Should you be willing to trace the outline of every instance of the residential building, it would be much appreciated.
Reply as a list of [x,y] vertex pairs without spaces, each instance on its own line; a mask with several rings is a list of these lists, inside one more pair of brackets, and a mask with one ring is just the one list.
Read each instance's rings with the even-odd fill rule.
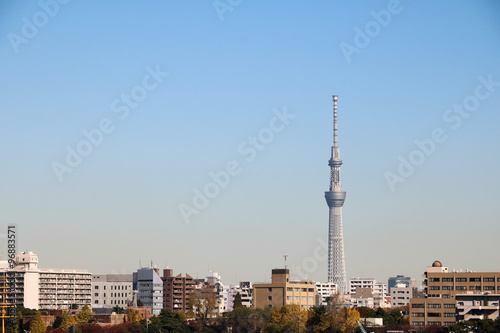
[[9,293],[7,297],[7,302],[11,304],[20,305],[32,309],[69,309],[73,306],[81,308],[85,305],[91,306],[91,273],[85,270],[51,269],[38,269],[38,256],[34,253],[29,251],[16,254],[14,261],[15,266],[13,268],[3,267],[0,271],[0,275],[6,278],[6,284],[16,292]]
[[125,308],[132,304],[133,296],[133,274],[94,274],[92,277],[91,287],[92,293],[92,308],[100,308],[107,307],[111,308],[117,306]]
[[154,267],[142,268],[133,273],[133,289],[137,291],[137,300],[142,302],[143,306],[150,307],[154,315],[159,315],[161,310],[163,307],[163,282],[159,274],[158,268]]
[[409,305],[411,300],[409,299],[413,297],[413,289],[415,288],[405,285],[407,284],[402,283],[394,286],[392,286],[390,293],[390,303],[392,307],[396,307]]
[[315,305],[315,295],[316,293],[315,282],[307,280],[294,281],[289,279],[289,269],[272,269],[272,279],[271,283],[257,283],[253,285],[253,291],[254,297],[253,308],[279,307],[289,304],[297,304],[301,306],[301,308],[307,309]]
[[349,281],[349,291],[352,298],[352,295],[356,294],[356,288],[367,288],[371,289],[375,307],[385,307],[386,305],[387,284],[383,283],[379,283],[373,278],[362,278],[359,277],[355,278],[351,278]]
[[331,282],[317,282],[315,283],[316,291],[317,295],[319,296],[318,299],[317,305],[322,305],[326,306],[329,299],[332,295],[337,294],[338,290],[337,286],[335,283]]
[[175,275],[174,277],[172,269],[167,268],[163,270],[163,275],[162,279],[163,283],[163,307],[172,311],[180,311],[187,312],[189,309],[188,301],[191,294],[195,288],[195,283],[193,278],[187,274],[183,278],[182,274]]
[[[424,294],[426,298],[410,298],[410,324],[414,326],[421,326],[434,325],[449,326],[455,324],[459,319],[456,314],[458,305],[457,300],[458,295],[465,294],[471,295],[485,293],[485,292],[492,293],[500,290],[500,272],[474,272],[466,270],[465,272],[449,272],[447,267],[444,267],[440,261],[434,261],[433,265],[426,268],[428,269],[423,275]],[[468,311],[462,311],[463,314]]]

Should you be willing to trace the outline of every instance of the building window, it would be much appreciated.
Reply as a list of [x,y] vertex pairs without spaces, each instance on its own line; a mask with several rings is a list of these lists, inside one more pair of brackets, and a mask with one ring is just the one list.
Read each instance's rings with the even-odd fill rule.
[[424,308],[424,304],[412,304],[412,308]]
[[443,316],[446,317],[455,317],[455,313],[444,313]]
[[494,278],[492,277],[486,277],[482,279],[484,280],[482,281],[487,282],[494,282]]
[[98,290],[99,288],[100,287],[96,285],[94,289]]
[[456,278],[456,282],[467,282],[467,278]]
[[494,286],[484,286],[483,289],[486,290],[494,290]]
[[272,296],[268,296],[268,301],[272,301]]
[[475,286],[470,286],[469,289],[472,290],[481,290],[481,286],[479,286],[473,285]]
[[294,288],[294,292],[299,292],[300,290],[300,288]]
[[425,322],[423,321],[413,321],[412,324],[414,326],[424,326],[425,324]]
[[430,317],[441,317],[441,313],[428,312],[427,316]]
[[443,308],[455,308],[455,304],[443,304]]
[[106,297],[106,293],[105,294],[104,292],[103,297]]
[[429,281],[432,282],[440,282],[440,278],[429,278]]
[[314,288],[308,288],[308,292],[314,292]]
[[430,321],[429,320],[428,325],[433,326],[441,326],[441,322],[440,321],[432,322],[434,321]]
[[98,304],[98,301],[96,300],[95,299],[94,304]]
[[442,278],[442,282],[453,282],[453,278]]
[[426,307],[431,308],[441,308],[441,304],[428,304],[428,306]]
[[293,291],[293,288],[289,287],[287,287],[287,291]]
[[302,292],[307,292],[307,288],[302,288]]
[[477,277],[472,277],[468,279],[470,280],[468,281],[473,282],[481,282],[481,278]]
[[103,289],[106,290],[106,286],[103,286]]
[[104,299],[103,304],[106,304],[106,300],[105,301]]
[[267,288],[268,293],[269,292],[272,292],[272,288]]
[[99,297],[97,296],[100,294],[96,293],[94,295],[95,297]]
[[425,315],[424,313],[416,312],[418,313],[413,312],[415,313],[412,313],[412,317],[424,317]]
[[440,290],[440,287],[438,286],[429,286],[429,290]]
[[444,286],[443,285],[442,290],[453,290],[453,286]]
[[287,296],[287,300],[290,301],[294,300],[293,299],[293,297],[291,296]]
[[299,296],[294,296],[294,300],[297,301],[299,301]]
[[456,286],[456,289],[454,290],[467,290],[467,287],[465,286]]

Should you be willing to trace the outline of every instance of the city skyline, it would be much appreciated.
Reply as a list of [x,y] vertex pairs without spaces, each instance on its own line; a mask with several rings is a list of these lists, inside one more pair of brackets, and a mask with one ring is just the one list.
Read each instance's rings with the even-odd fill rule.
[[496,169],[500,166],[499,150],[500,56],[500,5],[496,1],[443,3],[404,1],[287,3],[222,2],[127,2],[85,3],[44,0],[37,2],[1,2],[0,7],[0,55],[1,59],[0,144],[0,256],[7,258],[6,226],[16,224],[18,251],[31,250],[40,256],[40,268],[83,268],[95,274],[130,273],[142,262],[200,277],[213,269],[230,285],[242,280],[269,281],[271,269],[283,267],[285,253],[292,277],[328,281],[327,214],[323,197],[329,172],[325,159],[331,143],[331,94],[339,95],[344,190],[350,194],[343,210],[346,277],[372,277],[382,282],[399,273],[420,280],[425,268],[437,259],[452,270],[500,271],[498,264],[477,257],[476,249],[495,254],[500,250],[496,235],[500,232]]

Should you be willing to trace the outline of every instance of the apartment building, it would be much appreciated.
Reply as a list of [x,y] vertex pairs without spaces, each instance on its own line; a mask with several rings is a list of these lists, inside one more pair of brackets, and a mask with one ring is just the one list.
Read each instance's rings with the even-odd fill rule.
[[161,310],[163,307],[163,282],[159,274],[159,269],[154,267],[149,268],[142,268],[133,273],[133,289],[137,291],[137,300],[143,303],[143,306],[151,307],[153,315],[159,315]]
[[427,267],[427,271],[423,275],[424,294],[426,298],[414,298],[410,299],[410,324],[414,326],[421,326],[434,325],[449,326],[454,324],[461,318],[457,316],[457,297],[463,294],[470,295],[486,293],[498,293],[500,290],[500,272],[474,272],[470,271],[460,272],[449,272],[447,267],[444,267],[440,261],[435,261],[431,266]]
[[392,286],[390,293],[390,303],[392,307],[396,307],[409,305],[410,304],[410,300],[413,296],[413,287],[408,286],[403,283],[402,283]]
[[20,305],[32,309],[70,309],[72,306],[80,308],[87,304],[90,308],[91,302],[91,273],[85,270],[47,269],[38,269],[38,256],[34,253],[29,251],[16,254],[14,261],[15,266],[12,269],[4,265],[0,269],[1,278],[5,277],[7,286],[15,292],[7,294],[6,301],[11,304]]
[[318,298],[317,305],[322,305],[326,306],[329,299],[332,295],[337,294],[338,289],[336,284],[332,282],[316,282],[315,285]]
[[182,311],[187,312],[189,309],[188,301],[191,294],[195,288],[195,281],[191,276],[187,274],[183,278],[182,274],[173,275],[173,270],[168,268],[163,270],[163,275],[162,279],[163,283],[163,307],[172,311]]
[[92,297],[92,308],[96,308],[113,307],[118,306],[122,308],[125,308],[131,304],[133,299],[133,274],[93,274],[91,283]]
[[[379,283],[373,278],[362,278],[358,277],[356,278],[351,278],[349,281],[349,290],[351,297],[357,293],[357,289],[362,288],[367,288],[371,290],[374,304],[374,307],[382,307],[387,306],[386,301],[387,288],[387,284],[383,283]],[[359,298],[358,296],[354,298]]]
[[254,295],[253,308],[280,307],[286,304],[299,304],[303,309],[307,309],[315,305],[315,300],[316,288],[314,282],[306,280],[295,281],[289,279],[289,269],[272,269],[272,283],[257,283],[253,285],[253,293]]

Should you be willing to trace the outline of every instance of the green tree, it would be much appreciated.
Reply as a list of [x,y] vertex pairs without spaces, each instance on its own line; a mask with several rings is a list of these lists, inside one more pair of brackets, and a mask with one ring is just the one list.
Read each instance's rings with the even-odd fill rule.
[[[186,332],[190,332],[189,328],[182,320],[180,315],[167,309],[162,309],[159,315],[151,318],[148,327],[148,332],[177,332],[181,333]],[[145,324],[145,321],[142,322]]]
[[117,314],[123,314],[124,312],[123,308],[117,305],[115,307],[114,306],[112,311],[116,313]]
[[137,299],[137,306],[140,307],[144,306],[143,302],[139,299]]
[[34,318],[31,322],[30,327],[30,332],[33,333],[44,333],[46,330],[46,326],[42,319],[41,314],[39,311],[37,311]]
[[235,296],[233,304],[233,309],[243,308],[241,307],[243,307],[241,294],[238,292]]
[[87,323],[90,320],[93,313],[90,309],[87,304],[85,304],[80,312],[77,317],[78,322],[83,322]]

